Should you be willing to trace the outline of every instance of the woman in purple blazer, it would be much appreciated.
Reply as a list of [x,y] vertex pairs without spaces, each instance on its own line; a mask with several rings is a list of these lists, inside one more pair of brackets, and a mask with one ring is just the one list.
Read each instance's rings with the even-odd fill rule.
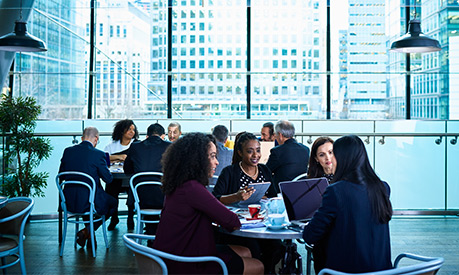
[[[390,190],[388,184],[380,180],[370,165],[364,145],[360,138],[354,135],[349,135],[336,140],[333,146],[333,152],[336,159],[336,170],[332,184],[328,186],[323,196],[322,204],[304,230],[303,237],[306,242],[315,245],[314,250],[319,253],[314,253],[314,258],[316,273],[325,267],[344,272],[357,273],[378,271],[392,268],[389,229],[388,223],[392,215],[392,207],[389,198]],[[320,253],[324,249],[326,253]]]
[[[230,232],[241,227],[238,217],[215,198],[205,187],[208,183],[208,179],[212,177],[218,164],[216,147],[208,135],[200,133],[189,133],[176,141],[166,149],[162,160],[163,174],[162,181],[163,185],[162,189],[165,195],[165,200],[153,247],[159,250],[181,256],[219,256],[226,264],[230,274],[240,274],[244,273],[263,274],[264,270],[263,265],[260,261],[251,258],[250,251],[246,248],[241,246],[215,245],[212,222],[218,224]],[[167,265],[170,273],[187,274],[216,274],[222,272],[221,267],[213,263],[185,263],[168,261]]]

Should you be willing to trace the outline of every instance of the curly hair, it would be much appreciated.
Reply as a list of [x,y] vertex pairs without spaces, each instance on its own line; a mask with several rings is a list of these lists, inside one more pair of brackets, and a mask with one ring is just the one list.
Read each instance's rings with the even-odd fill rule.
[[324,175],[324,171],[322,166],[321,166],[316,159],[317,151],[320,146],[328,142],[332,143],[333,145],[334,141],[331,138],[327,137],[318,137],[314,142],[311,148],[310,158],[309,159],[308,178],[316,178],[321,177]]
[[135,129],[134,141],[139,139],[139,134],[136,126],[133,121],[134,120],[126,119],[118,121],[114,126],[114,129],[112,135],[112,140],[115,141],[121,140],[125,132],[129,129],[131,125],[134,125]]
[[258,140],[254,134],[247,132],[243,131],[245,132],[241,132],[236,135],[234,148],[232,160],[232,164],[240,163],[238,162],[242,161],[242,158],[238,152],[242,153],[245,143],[249,141],[250,140]]
[[210,167],[210,163],[208,155],[209,146],[212,141],[207,134],[195,132],[193,133],[188,133],[170,145],[164,153],[161,161],[163,174],[162,181],[162,190],[165,195],[173,193],[177,187],[190,180],[196,180],[205,186],[208,185],[208,178]]

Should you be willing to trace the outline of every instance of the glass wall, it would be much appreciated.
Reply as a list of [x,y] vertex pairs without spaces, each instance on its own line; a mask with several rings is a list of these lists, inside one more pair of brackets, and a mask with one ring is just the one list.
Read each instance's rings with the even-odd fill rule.
[[[226,1],[204,0],[103,0],[95,1],[95,26],[90,26],[90,1],[55,1],[36,0],[28,23],[30,32],[42,38],[48,45],[48,53],[17,53],[14,72],[14,94],[36,96],[44,108],[42,118],[87,118],[89,105],[92,109],[92,118],[257,118],[268,119],[274,116],[292,119],[325,119],[329,110],[331,119],[406,119],[408,106],[413,119],[456,119],[459,115],[454,107],[458,101],[456,78],[450,76],[458,73],[459,42],[456,5],[454,1],[410,0],[407,7],[404,1],[370,0],[329,1],[323,0],[230,0]],[[421,19],[422,32],[440,41],[443,51],[435,53],[411,54],[408,69],[405,54],[389,52],[391,43],[405,33],[407,8],[411,18]],[[95,40],[94,71],[89,73],[90,51],[89,40],[93,27]],[[93,89],[89,89],[90,76],[94,76]],[[406,103],[407,88],[410,94],[410,104]],[[330,56],[326,55],[328,42],[330,46]],[[90,90],[93,102],[88,103]],[[168,117],[168,105],[173,109]],[[330,40],[326,37],[330,27]]]

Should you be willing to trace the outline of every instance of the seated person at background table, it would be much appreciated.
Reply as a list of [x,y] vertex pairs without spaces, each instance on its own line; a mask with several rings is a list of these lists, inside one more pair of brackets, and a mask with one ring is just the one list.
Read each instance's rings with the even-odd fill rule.
[[181,134],[181,125],[177,122],[171,122],[168,127],[168,138],[170,142],[173,142],[180,138]]
[[115,154],[127,150],[132,142],[138,140],[139,136],[136,126],[132,120],[126,119],[118,121],[114,126],[114,129],[112,135],[112,142],[105,146],[104,151],[110,154],[110,162],[123,162],[126,157],[126,154]]
[[[212,193],[225,205],[237,205],[238,202],[248,199],[253,193],[253,188],[248,187],[250,183],[263,182],[271,182],[272,179],[270,170],[265,165],[257,163],[261,158],[260,148],[260,144],[256,136],[251,133],[245,132],[241,132],[236,137],[233,155],[232,165],[224,168],[217,181]],[[283,248],[280,240],[254,239],[250,239],[223,234],[218,234],[218,242],[225,243],[243,245],[249,247],[254,258],[261,259],[265,267],[266,272],[273,272],[274,267],[282,255]],[[276,195],[272,183],[267,192],[267,197],[275,197]]]
[[[101,215],[105,215],[106,220],[113,215],[118,206],[118,201],[104,191],[100,181],[101,178],[109,187],[113,178],[107,166],[104,152],[95,148],[99,140],[99,133],[96,127],[88,127],[84,129],[81,143],[65,149],[60,164],[59,173],[69,171],[74,171],[86,173],[94,179],[96,186],[94,202],[97,213]],[[65,186],[63,191],[67,200],[67,207],[69,211],[74,212],[81,213],[89,211],[88,195],[88,191],[85,187],[77,186],[73,186],[69,184]],[[77,232],[77,243],[84,248],[86,241],[90,237],[89,230],[89,223],[88,223],[85,228]],[[102,220],[94,224],[94,231],[102,224]],[[86,181],[85,179],[68,177],[64,177],[67,181],[73,179]],[[89,221],[89,216],[84,216],[83,219]],[[85,196],[80,192],[86,192]]]
[[[337,163],[333,183],[327,187],[323,195],[322,204],[309,223],[304,229],[303,238],[308,244],[314,244],[313,254],[316,273],[325,268],[330,268],[338,271],[354,273],[372,272],[392,268],[389,227],[388,223],[392,215],[392,207],[389,199],[390,187],[378,177],[370,165],[365,147],[360,138],[354,135],[342,137],[335,141],[333,148],[334,155]],[[320,258],[323,254],[314,254],[318,245],[324,245],[325,258]]]
[[[258,260],[251,258],[249,249],[239,246],[215,245],[212,222],[215,222],[227,230],[232,231],[238,229],[241,225],[236,214],[229,210],[207,191],[208,178],[212,177],[218,164],[216,146],[207,135],[200,133],[188,133],[167,148],[162,160],[163,169],[162,188],[166,197],[153,247],[162,251],[183,256],[217,256],[225,262],[230,274],[263,274],[263,265]],[[187,263],[166,261],[169,273],[190,274],[221,274],[221,266],[210,262],[202,263]]]
[[[161,158],[166,149],[171,143],[167,141],[164,141],[165,135],[165,130],[160,124],[156,123],[150,125],[147,130],[147,134],[146,139],[140,142],[136,142],[132,144],[129,150],[123,167],[126,175],[133,175],[140,172],[162,172]],[[145,186],[143,187],[139,187],[138,191],[141,208],[160,209],[163,207],[164,195],[158,187],[152,186]],[[145,223],[146,230],[146,234],[151,235],[155,235],[157,224]],[[130,189],[127,204],[133,206],[134,204],[134,199]],[[139,180],[144,180],[161,181],[160,177],[143,177]],[[159,217],[154,217],[149,215],[145,218],[153,220],[159,220]]]
[[271,122],[268,122],[264,123],[261,130],[261,134],[260,141],[274,142],[276,147],[279,144],[276,139],[274,133],[274,124]]
[[309,148],[302,144],[297,142],[293,137],[295,134],[295,130],[294,126],[291,122],[284,120],[279,120],[275,126],[275,133],[276,139],[280,145],[271,149],[269,158],[266,164],[273,174],[273,183],[276,193],[280,193],[279,182],[292,180],[299,175],[307,172],[309,153]]
[[[134,141],[138,140],[139,136],[136,126],[132,120],[126,119],[118,121],[114,126],[114,129],[112,135],[112,142],[107,145],[104,149],[105,152],[109,153],[111,162],[124,162],[126,155],[126,151]],[[114,179],[112,184],[107,186],[106,192],[112,196],[118,201],[120,192],[128,192],[129,187],[122,187],[122,179]],[[128,230],[132,230],[134,228],[133,215],[133,206],[128,206],[128,215],[127,224]],[[118,211],[117,209],[111,219],[108,229],[110,231],[114,230],[119,221],[118,215]]]
[[308,178],[318,178],[323,177],[327,178],[329,183],[333,180],[333,176],[335,172],[336,166],[336,161],[333,154],[333,140],[328,137],[318,137],[314,142],[311,148],[311,152],[309,160]]
[[219,176],[223,168],[224,168],[229,165],[231,165],[233,153],[233,150],[226,147],[223,145],[227,142],[229,132],[226,126],[222,125],[218,125],[213,128],[212,133],[216,140],[217,154],[217,158],[219,163],[216,169],[215,174],[217,176]]
[[[272,180],[271,172],[266,165],[258,163],[261,157],[260,148],[260,144],[256,136],[251,133],[245,132],[241,132],[236,136],[235,147],[233,154],[232,165],[224,168],[221,173],[213,190],[213,194],[225,205],[237,205],[238,202],[246,200],[253,194],[253,188],[249,188],[249,183],[266,182],[271,182]],[[268,190],[268,197],[275,197],[276,193],[271,183],[271,185]]]

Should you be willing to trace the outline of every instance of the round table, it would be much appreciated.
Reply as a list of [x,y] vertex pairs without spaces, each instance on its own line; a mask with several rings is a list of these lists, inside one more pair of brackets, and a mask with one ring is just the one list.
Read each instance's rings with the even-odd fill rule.
[[228,234],[244,237],[250,238],[269,239],[290,239],[288,240],[297,239],[302,239],[302,232],[295,231],[287,228],[283,229],[275,230],[270,229],[266,227],[261,227],[257,228],[252,228],[242,229],[236,230]]
[[0,196],[0,208],[4,207],[6,204],[8,200],[8,198],[4,196]]

